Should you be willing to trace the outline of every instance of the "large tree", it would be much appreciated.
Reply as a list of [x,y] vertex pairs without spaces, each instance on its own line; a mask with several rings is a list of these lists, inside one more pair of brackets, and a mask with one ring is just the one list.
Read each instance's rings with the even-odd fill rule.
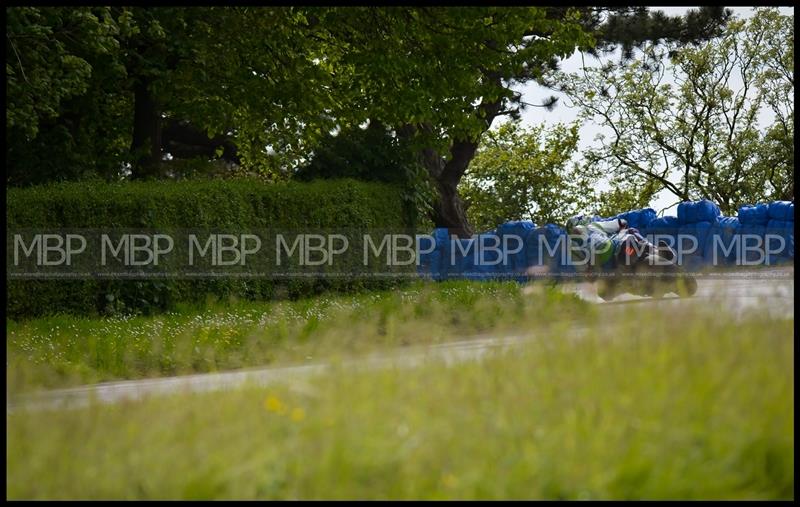
[[489,230],[508,220],[530,220],[539,224],[552,223],[565,223],[569,217],[593,205],[594,199],[593,183],[596,178],[585,173],[578,174],[573,158],[578,148],[578,124],[558,125],[549,130],[543,125],[527,128],[518,121],[509,121],[486,133],[483,137],[477,153],[459,187],[472,225],[479,231]]
[[[691,11],[686,17],[669,17],[640,8],[605,9],[583,8],[491,8],[377,9],[361,11],[346,22],[333,24],[358,43],[348,51],[346,60],[357,73],[350,79],[355,96],[364,101],[362,110],[397,128],[398,135],[420,137],[420,158],[439,191],[432,217],[437,226],[450,228],[453,233],[463,236],[472,233],[458,193],[458,186],[476,154],[480,139],[498,117],[506,115],[516,117],[526,105],[514,88],[518,84],[533,80],[545,83],[546,72],[556,68],[559,60],[573,53],[576,48],[589,51],[607,51],[619,44],[628,52],[650,40],[664,40],[680,43],[701,40],[718,34],[729,13],[720,7]],[[341,32],[335,32],[333,39],[342,40]]]
[[7,9],[6,110],[7,175],[10,183],[33,183],[65,178],[69,179],[102,172],[117,161],[121,153],[127,152],[130,120],[130,102],[118,83],[126,78],[125,66],[121,64],[120,41],[128,25],[122,20],[115,19],[110,8],[98,7],[50,8],[15,7]]
[[673,45],[658,47],[648,44],[636,60],[627,66],[611,63],[563,77],[561,86],[581,109],[584,117],[607,128],[609,134],[599,136],[597,144],[585,154],[586,165],[596,171],[598,167],[612,176],[614,191],[621,194],[637,192],[648,199],[664,189],[680,200],[707,198],[719,204],[724,213],[735,213],[740,204],[777,199],[793,199],[794,159],[793,16],[781,16],[776,9],[759,9],[751,19],[731,21],[723,36],[698,46],[677,47]]
[[[164,125],[206,134],[215,152],[225,152],[224,142],[236,144],[235,158],[252,169],[281,175],[304,159],[333,128],[351,128],[373,118],[414,145],[438,193],[431,213],[435,223],[463,236],[472,232],[458,194],[458,185],[475,156],[479,140],[499,116],[516,116],[525,105],[513,88],[524,81],[539,80],[574,50],[604,50],[618,43],[628,50],[648,40],[661,39],[682,42],[715,36],[728,14],[721,8],[708,8],[674,19],[640,8],[512,8],[490,7],[444,8],[347,8],[311,7],[119,8],[92,8],[85,13],[110,27],[109,59],[124,75],[98,82],[94,79],[104,73],[84,47],[76,46],[70,54],[82,62],[79,77],[94,94],[75,88],[74,96],[103,104],[125,117],[119,121],[101,120],[117,129],[127,127],[129,155],[134,177],[151,175],[170,146],[181,144],[176,135],[165,136]],[[7,25],[8,37],[16,46],[7,53],[7,79],[22,79],[22,73],[60,77],[59,65],[25,53],[25,33],[32,28],[50,29],[49,21],[27,16]],[[98,132],[102,107],[82,116],[80,107],[43,85],[51,110],[29,113],[27,122],[50,115],[60,122],[71,113]],[[47,147],[14,116],[6,122],[22,146]],[[36,8],[53,18],[72,17],[70,8]],[[66,135],[59,149],[81,151],[73,136]],[[57,28],[53,40],[70,40],[75,33]],[[52,43],[40,39],[36,53],[46,53]],[[9,109],[18,109],[18,100],[9,98]],[[10,87],[14,96],[26,87]],[[121,136],[108,143],[117,147]]]
[[79,177],[88,172],[117,174],[126,162],[135,177],[157,176],[162,159],[168,153],[178,157],[219,156],[256,166],[263,161],[245,148],[270,143],[288,145],[287,140],[298,139],[299,124],[323,110],[324,79],[332,79],[330,70],[314,63],[320,44],[303,36],[308,24],[303,14],[292,8],[64,7],[15,7],[7,9],[7,129],[9,181],[15,183]]

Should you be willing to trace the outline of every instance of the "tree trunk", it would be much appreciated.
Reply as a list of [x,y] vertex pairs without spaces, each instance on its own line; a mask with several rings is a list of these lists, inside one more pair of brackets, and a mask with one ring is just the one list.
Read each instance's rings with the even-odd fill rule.
[[468,222],[464,208],[456,187],[458,186],[446,181],[437,180],[436,185],[438,192],[438,199],[433,208],[433,216],[431,217],[437,227],[443,227],[448,228],[450,234],[455,235],[460,238],[469,238],[473,232]]
[[[436,226],[448,228],[451,234],[463,238],[469,238],[473,233],[457,188],[470,163],[476,154],[479,142],[468,140],[457,140],[450,147],[451,158],[446,161],[433,150],[423,150],[422,161],[429,174],[435,182],[439,194],[437,201],[434,205],[431,218]],[[482,107],[487,114],[486,119],[487,129],[499,109],[499,102],[483,105]]]
[[445,227],[449,229],[450,233],[461,238],[470,237],[473,232],[466,215],[462,202],[458,193],[458,185],[474,156],[477,149],[477,142],[467,141],[456,141],[450,146],[451,158],[446,162],[431,150],[423,156],[423,162],[436,183],[438,198],[433,207],[433,214],[432,219],[437,227]]
[[[447,161],[434,150],[429,148],[420,151],[420,161],[435,184],[438,195],[436,202],[432,205],[431,219],[437,228],[448,228],[451,235],[455,235],[460,238],[468,238],[474,233],[468,221],[465,209],[458,192],[458,185],[476,153],[478,142],[463,140],[454,142],[450,148],[451,158]],[[400,135],[409,135],[413,133],[414,127],[407,125],[398,130]]]
[[[432,208],[431,219],[437,227],[449,229],[450,234],[462,238],[469,238],[473,233],[457,188],[470,163],[475,156],[478,146],[478,140],[461,139],[453,142],[449,149],[451,157],[447,161],[433,149],[423,149],[420,153],[420,161],[436,185],[438,197]],[[485,130],[489,129],[493,121],[501,112],[502,98],[483,103],[479,104],[477,112],[485,123]],[[408,138],[414,135],[418,129],[431,132],[431,125],[418,125],[406,124],[396,129],[399,136]],[[494,73],[489,76],[497,86],[501,86],[500,76]]]
[[159,165],[161,161],[161,123],[160,112],[154,99],[149,89],[149,79],[141,78],[134,88],[134,127],[130,151],[136,157],[132,169],[132,179],[141,179],[151,176],[157,175]]

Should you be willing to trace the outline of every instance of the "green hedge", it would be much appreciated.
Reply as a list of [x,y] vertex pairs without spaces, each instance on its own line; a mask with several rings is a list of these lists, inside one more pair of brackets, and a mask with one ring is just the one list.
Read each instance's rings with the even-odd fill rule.
[[[9,228],[195,228],[216,227],[234,230],[247,228],[264,229],[362,228],[391,229],[412,227],[413,215],[402,198],[401,190],[392,185],[345,180],[324,180],[307,183],[293,182],[269,184],[251,180],[226,180],[222,181],[150,182],[109,184],[99,183],[65,183],[7,190],[7,222]],[[270,280],[240,279],[183,280],[9,280],[7,287],[7,312],[13,319],[60,312],[86,314],[123,312],[148,313],[169,310],[179,303],[203,303],[209,298],[220,300],[235,298],[257,299],[294,298],[332,290],[342,291],[389,287],[393,282],[367,279],[338,280],[328,279]]]

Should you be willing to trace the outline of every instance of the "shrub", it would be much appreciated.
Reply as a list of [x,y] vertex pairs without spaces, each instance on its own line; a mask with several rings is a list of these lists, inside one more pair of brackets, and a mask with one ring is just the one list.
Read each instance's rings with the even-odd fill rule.
[[[407,227],[409,213],[399,191],[394,185],[346,180],[326,180],[307,183],[291,182],[269,184],[257,181],[239,179],[222,181],[150,182],[124,183],[59,183],[7,191],[7,220],[9,229],[41,228],[221,228],[228,230],[257,229],[371,228],[396,229]],[[259,299],[282,297],[294,298],[330,290],[347,291],[365,288],[385,288],[393,283],[383,280],[350,278],[282,280],[254,279],[169,280],[9,280],[7,286],[7,312],[13,318],[55,313],[151,313],[171,309],[177,302],[204,303],[208,297],[219,300],[240,298]]]

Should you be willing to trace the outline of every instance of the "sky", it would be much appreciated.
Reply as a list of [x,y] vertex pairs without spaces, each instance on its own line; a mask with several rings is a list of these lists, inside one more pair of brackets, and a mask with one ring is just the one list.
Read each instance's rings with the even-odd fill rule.
[[[571,123],[577,119],[579,112],[577,108],[571,107],[567,98],[562,94],[542,87],[534,83],[528,83],[515,89],[523,94],[523,101],[534,104],[540,104],[543,99],[552,95],[559,97],[559,101],[554,109],[550,111],[540,107],[531,107],[522,113],[522,122],[529,126],[538,125],[544,123],[550,126],[560,123]],[[588,120],[583,123],[580,129],[579,151],[592,145],[594,137],[601,133],[607,133],[607,130]],[[661,191],[650,204],[659,213],[666,208],[663,215],[675,215],[677,208],[673,206],[678,200],[674,195],[666,191]],[[580,71],[582,64],[581,52],[577,52],[561,63],[561,70],[570,73]],[[651,7],[662,11],[671,16],[685,14],[691,7]],[[753,7],[730,7],[736,17],[744,19],[752,16]],[[583,62],[587,67],[597,65],[600,61],[588,55],[584,55]],[[794,15],[794,7],[782,7],[778,10],[785,15]],[[763,120],[767,124],[772,123],[768,114]],[[608,189],[607,185],[601,183],[600,189]],[[602,59],[615,58],[613,54]],[[663,82],[671,82],[668,78]]]

